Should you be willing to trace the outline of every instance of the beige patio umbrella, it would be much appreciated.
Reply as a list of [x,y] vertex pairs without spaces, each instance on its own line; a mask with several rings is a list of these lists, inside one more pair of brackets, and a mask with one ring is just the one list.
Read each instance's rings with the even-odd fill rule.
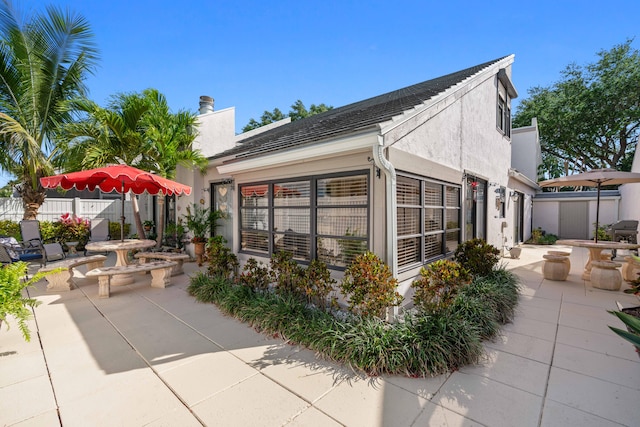
[[618,171],[614,169],[595,169],[590,171],[544,181],[537,183],[542,187],[560,187],[569,186],[573,187],[584,186],[597,188],[596,226],[595,240],[596,244],[598,240],[598,235],[600,198],[601,186],[618,185],[628,183],[635,183],[640,182],[640,173]]

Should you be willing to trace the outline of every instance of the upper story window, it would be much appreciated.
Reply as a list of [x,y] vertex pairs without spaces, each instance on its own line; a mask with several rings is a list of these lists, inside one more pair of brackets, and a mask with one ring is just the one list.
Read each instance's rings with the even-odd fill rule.
[[517,93],[504,69],[500,69],[497,76],[497,101],[496,122],[496,126],[499,131],[507,137],[511,137],[511,100],[517,97]]

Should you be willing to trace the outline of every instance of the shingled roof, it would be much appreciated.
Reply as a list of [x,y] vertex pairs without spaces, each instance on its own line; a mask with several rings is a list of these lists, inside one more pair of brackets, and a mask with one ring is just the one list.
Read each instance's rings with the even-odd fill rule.
[[238,146],[212,157],[212,159],[233,156],[233,160],[238,160],[286,150],[291,148],[315,143],[329,138],[348,134],[366,129],[389,120],[415,107],[491,65],[503,59],[503,57],[456,72],[348,105],[286,124],[245,139]]

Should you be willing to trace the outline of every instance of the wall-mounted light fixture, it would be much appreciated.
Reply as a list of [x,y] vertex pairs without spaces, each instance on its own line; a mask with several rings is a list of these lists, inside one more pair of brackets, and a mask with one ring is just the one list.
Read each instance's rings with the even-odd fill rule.
[[368,157],[367,159],[371,164],[375,166],[375,173],[377,178],[380,178],[381,176],[381,172],[380,168],[375,165],[375,161],[372,157]]
[[517,202],[519,199],[519,194],[517,192],[513,191],[514,192],[510,192],[510,197],[513,202]]

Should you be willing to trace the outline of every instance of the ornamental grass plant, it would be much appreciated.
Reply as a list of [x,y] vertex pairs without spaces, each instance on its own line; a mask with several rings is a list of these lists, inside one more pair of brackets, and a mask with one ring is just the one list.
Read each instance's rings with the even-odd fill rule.
[[[247,323],[264,334],[280,336],[290,344],[303,346],[317,352],[319,356],[339,362],[370,375],[390,374],[423,377],[445,373],[479,361],[484,354],[482,340],[495,337],[501,324],[511,320],[518,300],[518,278],[500,266],[484,276],[477,276],[469,281],[464,280],[448,303],[429,310],[410,310],[394,323],[390,323],[359,308],[350,312],[332,310],[313,304],[301,291],[288,292],[291,277],[286,278],[284,287],[277,291],[273,288],[279,285],[277,277],[271,276],[272,282],[265,287],[266,267],[250,260],[242,273],[236,278],[200,273],[192,278],[188,292],[201,302],[214,303],[225,313]],[[380,271],[384,278],[387,272],[373,259],[375,266],[364,268],[360,258],[358,271]],[[332,279],[324,273],[313,272],[313,280]],[[307,273],[302,273],[299,279],[302,284],[294,289],[305,289],[304,281]],[[313,284],[319,286],[326,291],[327,283]],[[279,256],[280,261],[288,261],[287,257]]]

